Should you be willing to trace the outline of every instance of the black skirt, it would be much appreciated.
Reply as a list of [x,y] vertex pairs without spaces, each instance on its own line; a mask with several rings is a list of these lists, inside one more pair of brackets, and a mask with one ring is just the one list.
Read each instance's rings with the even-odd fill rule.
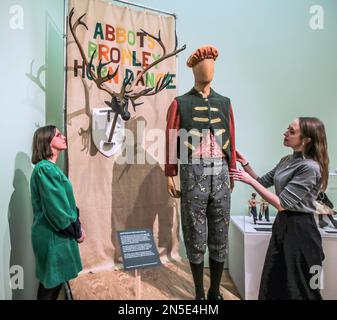
[[324,258],[321,236],[316,224],[313,214],[288,211],[283,211],[278,213],[275,219],[272,230],[272,234],[266,256],[262,274],[259,295],[259,300],[321,300],[319,276]]

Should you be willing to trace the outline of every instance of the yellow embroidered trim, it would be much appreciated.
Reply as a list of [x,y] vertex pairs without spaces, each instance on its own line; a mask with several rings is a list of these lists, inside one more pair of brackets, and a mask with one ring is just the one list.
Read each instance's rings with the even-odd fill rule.
[[229,142],[229,138],[223,146],[224,151],[228,146]]
[[192,130],[188,132],[191,134],[199,137],[203,137],[203,134],[195,130]]
[[193,117],[193,121],[200,122],[209,122],[209,118],[203,118],[197,117]]
[[211,118],[210,123],[214,124],[215,123],[221,122],[221,119],[219,118],[214,118],[216,119],[212,119]]
[[199,111],[208,110],[208,107],[194,107],[194,111],[195,110]]
[[215,136],[217,136],[221,135],[226,132],[226,129],[221,129],[216,131],[215,132]]
[[190,143],[186,141],[183,143],[189,148],[192,150],[195,150],[195,147]]
[[209,109],[212,111],[218,112],[220,110],[218,108],[212,107]]

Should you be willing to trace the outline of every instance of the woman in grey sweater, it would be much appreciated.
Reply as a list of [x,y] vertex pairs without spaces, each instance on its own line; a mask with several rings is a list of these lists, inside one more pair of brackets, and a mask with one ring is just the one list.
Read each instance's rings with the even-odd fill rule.
[[[327,143],[324,125],[318,118],[300,117],[291,123],[284,134],[284,145],[293,149],[293,153],[281,159],[275,168],[262,177],[258,177],[242,154],[237,151],[237,159],[241,164],[244,170],[232,170],[231,175],[236,181],[240,181],[250,185],[268,202],[278,210],[273,226],[272,235],[267,252],[260,286],[259,299],[292,299],[315,300],[322,299],[320,293],[320,281],[316,281],[319,277],[322,267],[324,256],[321,237],[314,219],[315,201],[320,191],[325,191],[328,181],[328,164]],[[274,184],[276,195],[267,189]]]

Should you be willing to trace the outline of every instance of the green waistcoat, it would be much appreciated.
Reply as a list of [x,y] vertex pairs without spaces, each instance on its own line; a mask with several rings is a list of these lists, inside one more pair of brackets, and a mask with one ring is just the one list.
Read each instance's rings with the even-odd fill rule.
[[228,158],[229,162],[231,157],[230,146],[230,129],[229,125],[230,121],[230,117],[229,113],[230,107],[230,99],[220,95],[212,89],[208,97],[204,99],[194,88],[185,94],[176,98],[179,107],[180,119],[180,129],[186,129],[184,130],[180,130],[179,138],[180,140],[178,153],[178,157],[181,158],[184,150],[184,154],[190,156],[195,149],[200,145],[205,134],[209,134],[209,129],[214,134],[216,141]]
[[31,196],[34,214],[32,229],[32,241],[36,264],[36,275],[40,282],[47,288],[52,288],[73,278],[82,270],[81,260],[77,240],[58,234],[59,230],[67,228],[71,223],[76,221],[77,217],[76,205],[72,187],[68,179],[55,163],[45,160],[43,160],[36,164],[32,174],[30,183],[31,189]]

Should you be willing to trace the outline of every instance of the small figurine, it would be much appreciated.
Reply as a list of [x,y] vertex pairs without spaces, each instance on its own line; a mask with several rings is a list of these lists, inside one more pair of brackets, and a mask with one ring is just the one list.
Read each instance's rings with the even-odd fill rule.
[[269,204],[265,199],[261,198],[260,203],[259,219],[260,221],[262,220],[262,216],[264,216],[266,221],[270,222],[269,217]]
[[257,218],[257,207],[258,201],[256,199],[256,193],[252,193],[252,198],[248,201],[249,207],[249,213],[253,216],[254,224],[256,224]]
[[328,218],[331,222],[334,227],[337,228],[337,222],[333,217],[333,215],[337,214],[337,212],[333,210],[334,207],[332,203],[324,192],[320,192],[316,201],[316,214],[318,214],[319,223],[318,223],[320,228],[323,228],[329,226],[328,222],[324,221],[324,216],[327,216]]

